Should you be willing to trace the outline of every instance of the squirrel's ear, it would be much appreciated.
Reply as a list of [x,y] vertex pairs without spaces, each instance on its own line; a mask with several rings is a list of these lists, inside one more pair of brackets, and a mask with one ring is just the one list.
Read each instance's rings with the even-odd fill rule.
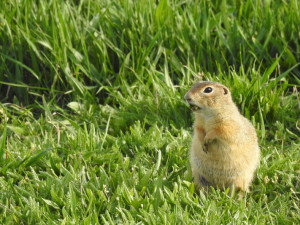
[[229,91],[228,89],[224,87],[223,89],[224,91],[224,95],[227,95]]

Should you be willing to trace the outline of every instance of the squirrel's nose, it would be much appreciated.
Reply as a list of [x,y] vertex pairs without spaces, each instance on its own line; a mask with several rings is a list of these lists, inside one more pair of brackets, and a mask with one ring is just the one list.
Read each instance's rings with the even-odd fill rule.
[[188,92],[184,95],[185,100],[188,102],[192,101],[191,100],[191,98]]

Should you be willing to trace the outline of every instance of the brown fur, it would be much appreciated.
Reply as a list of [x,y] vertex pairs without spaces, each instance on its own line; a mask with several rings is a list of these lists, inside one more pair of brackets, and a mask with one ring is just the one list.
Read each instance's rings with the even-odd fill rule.
[[[254,173],[259,163],[260,151],[258,145],[256,132],[252,124],[244,117],[240,113],[232,100],[230,90],[223,85],[215,82],[198,82],[186,93],[185,98],[188,103],[200,107],[200,109],[195,111],[194,133],[190,153],[190,161],[195,184],[199,189],[211,186],[218,188],[232,188],[247,192],[252,181]],[[214,90],[210,93],[203,93],[208,86]]]

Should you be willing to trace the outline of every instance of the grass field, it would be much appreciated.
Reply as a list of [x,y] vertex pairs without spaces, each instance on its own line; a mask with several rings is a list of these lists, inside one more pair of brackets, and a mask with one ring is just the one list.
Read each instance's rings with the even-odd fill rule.
[[[282,1],[267,1],[251,0],[239,1],[163,0],[159,1],[141,0],[69,0],[65,1],[3,0],[0,4],[0,159],[0,224],[300,224],[300,102],[299,98],[300,82],[300,5],[298,0]],[[224,192],[217,190],[208,195],[196,192],[193,185],[188,155],[192,132],[193,115],[182,98],[191,85],[198,80],[220,81],[231,89],[233,98],[243,115],[250,119],[257,130],[262,156],[250,193],[240,201]]]

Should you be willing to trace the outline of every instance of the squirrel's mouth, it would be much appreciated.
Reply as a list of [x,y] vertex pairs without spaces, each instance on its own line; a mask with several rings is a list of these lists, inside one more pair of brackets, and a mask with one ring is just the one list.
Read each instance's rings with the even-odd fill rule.
[[201,110],[201,107],[198,106],[193,104],[189,104],[193,112]]

